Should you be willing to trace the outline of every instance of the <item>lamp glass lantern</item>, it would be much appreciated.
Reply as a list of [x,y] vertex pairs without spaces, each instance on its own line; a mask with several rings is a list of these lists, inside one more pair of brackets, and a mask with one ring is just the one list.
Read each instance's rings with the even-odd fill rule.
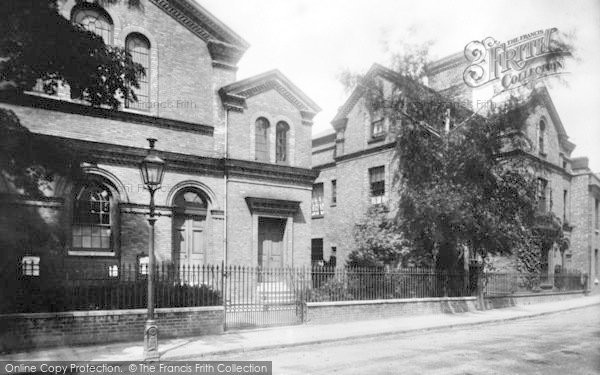
[[154,147],[155,139],[148,139],[150,146],[147,155],[140,164],[140,170],[143,182],[149,190],[156,190],[162,183],[166,163],[159,157]]

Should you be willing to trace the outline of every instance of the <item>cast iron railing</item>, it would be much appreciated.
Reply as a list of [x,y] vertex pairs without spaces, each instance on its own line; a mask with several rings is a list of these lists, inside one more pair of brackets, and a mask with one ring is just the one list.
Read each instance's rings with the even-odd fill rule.
[[[304,302],[318,302],[473,296],[477,294],[477,272],[444,272],[432,269],[410,268],[401,269],[342,267],[267,268],[243,266],[212,266],[206,265],[178,266],[171,264],[159,264],[155,270],[155,295],[156,307],[184,307],[224,305],[228,313],[245,313],[252,310],[276,310],[276,306],[283,306],[286,314],[295,309],[295,315],[302,314]],[[77,274],[63,268],[50,269],[42,265],[20,264],[16,272],[3,274],[3,286],[0,290],[0,313],[53,312],[79,310],[136,309],[146,308],[147,286],[147,268],[130,265],[106,265],[107,269],[96,269],[94,273],[90,272]],[[585,276],[576,272],[564,270],[548,277],[535,274],[500,273],[485,273],[482,283],[485,295],[504,295],[536,291],[548,286],[555,291],[583,290],[586,283]]]

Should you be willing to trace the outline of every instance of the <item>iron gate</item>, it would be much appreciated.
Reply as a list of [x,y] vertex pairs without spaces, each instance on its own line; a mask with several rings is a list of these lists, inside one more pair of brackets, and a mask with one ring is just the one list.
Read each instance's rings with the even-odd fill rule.
[[225,313],[225,330],[233,329],[252,328],[271,326],[301,324],[304,317],[303,288],[305,281],[302,272],[296,272],[290,268],[269,268],[232,266],[225,269],[223,289]]

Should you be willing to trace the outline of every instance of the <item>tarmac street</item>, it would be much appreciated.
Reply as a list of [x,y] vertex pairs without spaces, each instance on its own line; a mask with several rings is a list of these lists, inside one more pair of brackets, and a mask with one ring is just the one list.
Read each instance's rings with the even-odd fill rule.
[[[160,361],[203,360],[211,358],[220,360],[261,359],[274,361],[275,374],[334,373],[413,373],[466,374],[523,373],[600,374],[600,294],[564,300],[498,309],[451,314],[400,316],[388,319],[342,322],[321,325],[311,324],[250,330],[232,330],[224,334],[159,340]],[[143,346],[141,341],[82,346],[69,346],[32,349],[27,351],[0,354],[0,360],[138,361],[143,359]]]
[[407,333],[379,338],[357,339],[340,342],[311,345],[254,352],[206,357],[202,359],[221,360],[273,360],[273,373],[278,375],[311,374],[533,374],[600,374],[600,305],[584,308],[526,319],[500,322],[492,324]]

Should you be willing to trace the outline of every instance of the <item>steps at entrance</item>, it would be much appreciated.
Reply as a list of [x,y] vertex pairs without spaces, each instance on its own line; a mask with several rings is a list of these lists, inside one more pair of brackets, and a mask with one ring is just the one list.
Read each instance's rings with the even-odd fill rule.
[[296,300],[294,292],[283,282],[261,282],[257,287],[257,292],[258,302],[266,305],[289,304],[295,303]]

